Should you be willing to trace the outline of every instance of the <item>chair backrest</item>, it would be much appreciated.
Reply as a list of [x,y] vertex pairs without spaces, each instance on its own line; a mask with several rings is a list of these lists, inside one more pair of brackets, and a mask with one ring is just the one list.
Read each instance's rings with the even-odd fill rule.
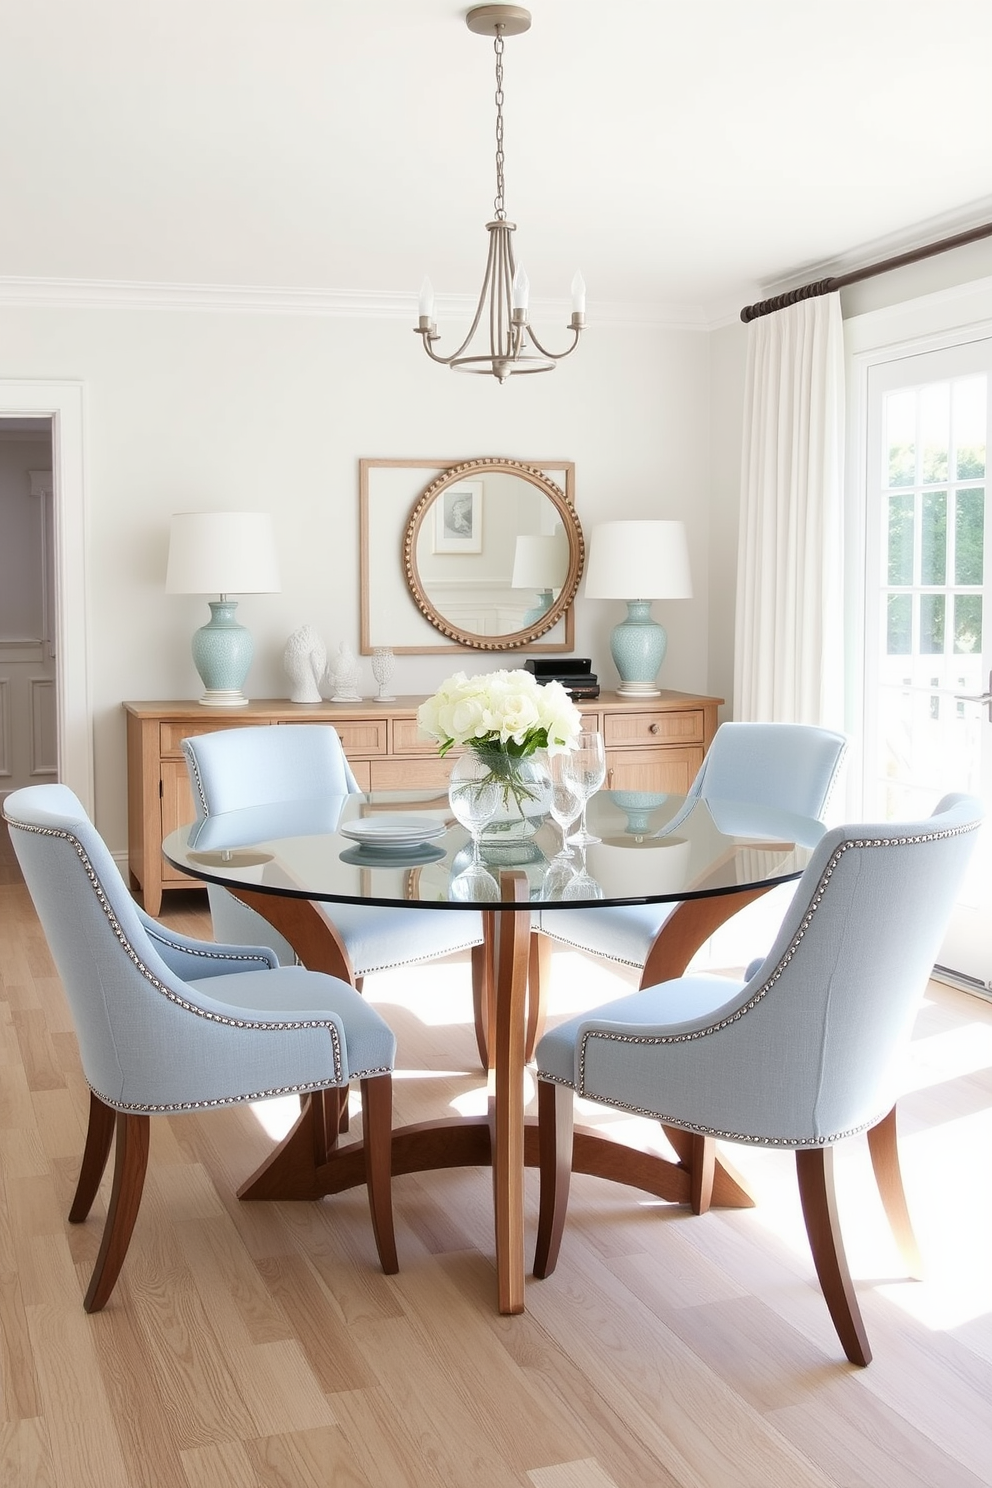
[[175,1054],[178,1019],[189,1022],[181,1008],[190,1001],[187,984],[173,974],[160,955],[110,853],[73,792],[62,784],[32,786],[9,794],[4,803],[12,844],[55,962],[73,1017],[87,1082],[110,1104],[145,1103],[168,1082],[168,1067]]
[[785,723],[724,722],[718,729],[690,792],[694,795],[771,806],[795,815],[822,819],[847,748],[845,735],[817,726]]
[[182,740],[197,810],[201,818],[243,808],[355,793],[360,789],[345,755],[336,729],[329,724],[304,723],[228,728]]
[[693,1059],[689,1097],[681,1099],[675,1122],[740,1140],[792,1146],[818,1146],[873,1124],[893,1106],[898,1092],[898,1068],[921,995],[931,974],[982,818],[982,805],[975,797],[945,796],[931,818],[916,822],[858,824],[829,830],[815,849],[771,951],[743,988],[714,1013],[660,1030],[627,1027],[627,1048],[596,1050],[596,1033],[584,1043],[585,1089],[596,1091],[596,1061],[624,1058],[624,1076],[632,1108],[657,1111],[665,1096],[665,1072],[669,1059]]

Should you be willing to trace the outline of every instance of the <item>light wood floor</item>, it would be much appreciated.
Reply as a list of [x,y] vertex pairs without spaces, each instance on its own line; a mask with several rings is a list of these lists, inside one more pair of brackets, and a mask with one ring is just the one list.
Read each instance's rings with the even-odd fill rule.
[[[28,900],[0,838],[0,1483],[6,1488],[306,1488],[310,1486],[488,1488],[972,1488],[992,1483],[992,1232],[988,1159],[992,1144],[992,1005],[933,983],[919,1016],[901,1109],[905,1177],[931,1279],[906,1282],[871,1185],[863,1139],[846,1144],[837,1177],[850,1259],[876,1360],[863,1372],[845,1363],[811,1272],[788,1154],[734,1150],[733,1159],[756,1186],[758,1208],[696,1217],[591,1178],[576,1178],[559,1269],[547,1282],[528,1281],[526,1315],[504,1319],[495,1312],[489,1172],[476,1169],[398,1178],[394,1188],[401,1273],[388,1279],[377,1270],[363,1191],[315,1204],[240,1205],[232,1194],[272,1141],[258,1118],[288,1120],[284,1107],[154,1120],[146,1195],[119,1285],[105,1313],[87,1318],[80,1305],[105,1213],[103,1196],[84,1227],[65,1223],[83,1137],[86,1097],[70,1020]],[[396,1119],[480,1108],[485,1095],[473,1055],[466,962],[371,978],[366,992],[399,1033]],[[555,1010],[559,1015],[625,989],[623,979],[565,954],[556,959]],[[166,897],[167,922],[202,934],[208,925],[199,894]],[[537,1182],[528,1174],[528,1256],[532,1251]]]

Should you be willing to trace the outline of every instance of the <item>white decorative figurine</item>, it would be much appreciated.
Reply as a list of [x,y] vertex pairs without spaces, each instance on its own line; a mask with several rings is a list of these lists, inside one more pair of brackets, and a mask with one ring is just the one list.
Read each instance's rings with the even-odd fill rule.
[[322,699],[319,686],[326,664],[326,647],[317,632],[310,626],[303,626],[291,635],[284,650],[283,667],[291,682],[290,702],[302,704],[319,703]]
[[381,702],[395,701],[395,696],[387,691],[387,686],[393,674],[395,663],[391,648],[381,647],[373,648],[371,665],[374,678],[379,685],[379,689],[375,700]]
[[360,664],[351,648],[346,642],[341,642],[338,649],[338,662],[334,674],[335,687],[330,702],[343,702],[360,701],[362,696],[358,689],[360,674]]

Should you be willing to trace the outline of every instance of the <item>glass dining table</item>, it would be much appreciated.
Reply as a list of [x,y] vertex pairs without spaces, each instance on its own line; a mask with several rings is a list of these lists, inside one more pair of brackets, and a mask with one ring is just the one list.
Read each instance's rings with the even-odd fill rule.
[[[487,1115],[446,1117],[393,1129],[393,1175],[464,1165],[488,1165],[493,1171],[497,1300],[501,1314],[524,1310],[524,1168],[538,1161],[536,1124],[525,1116],[525,1040],[529,946],[532,917],[569,909],[595,914],[613,905],[673,904],[651,954],[651,983],[681,975],[700,946],[734,913],[775,886],[798,878],[825,827],[817,821],[746,803],[637,792],[600,791],[589,801],[587,827],[596,840],[570,861],[556,856],[561,837],[550,819],[523,837],[505,833],[483,838],[479,860],[443,797],[420,791],[395,791],[311,799],[217,815],[174,831],[163,843],[164,856],[177,870],[225,887],[281,931],[308,969],[347,975],[347,957],[333,927],[334,903],[374,904],[425,912],[441,908],[483,911],[491,1098]],[[340,1138],[337,1092],[320,1092],[303,1098],[299,1120],[239,1191],[239,1198],[259,1200],[315,1199],[365,1183],[362,1144]],[[665,1127],[675,1160],[576,1127],[572,1170],[627,1183],[668,1201],[691,1202],[692,1138]],[[732,1207],[754,1203],[740,1177],[718,1156],[712,1203]]]

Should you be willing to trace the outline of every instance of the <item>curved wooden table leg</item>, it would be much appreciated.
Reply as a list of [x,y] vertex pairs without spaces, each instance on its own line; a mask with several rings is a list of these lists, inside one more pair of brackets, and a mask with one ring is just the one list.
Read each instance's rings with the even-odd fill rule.
[[238,885],[235,896],[275,927],[290,943],[303,965],[309,970],[322,972],[356,985],[354,971],[346,948],[331,920],[320,912],[311,900],[260,892]]
[[681,901],[662,927],[646,958],[640,983],[642,989],[682,976],[693,956],[708,938],[738,911],[767,893],[770,886],[763,886],[754,889],[714,894],[704,898]]
[[494,991],[495,1003],[495,1043],[493,1077],[494,1092],[490,1102],[498,1303],[500,1312],[507,1315],[524,1311],[523,1185],[524,1167],[524,1045],[528,953],[530,933],[529,882],[521,870],[505,870],[501,875],[501,898],[521,903],[521,910],[495,913],[496,936]]

